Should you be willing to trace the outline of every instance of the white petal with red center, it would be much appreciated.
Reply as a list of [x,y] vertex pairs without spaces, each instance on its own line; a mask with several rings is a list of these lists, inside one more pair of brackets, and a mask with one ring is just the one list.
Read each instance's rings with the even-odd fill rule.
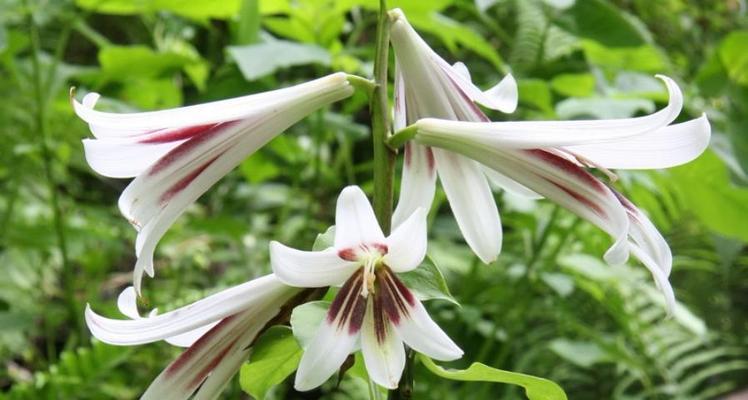
[[406,272],[414,269],[419,266],[425,256],[427,248],[427,222],[426,218],[427,214],[423,208],[418,208],[407,220],[395,228],[391,235],[386,238],[387,252],[383,258],[383,262],[396,272]]
[[268,275],[220,292],[188,305],[166,313],[145,318],[130,320],[120,320],[107,318],[94,313],[88,305],[85,314],[87,324],[93,336],[106,343],[118,345],[133,345],[154,342],[195,330],[243,310],[257,307],[261,308],[270,306],[277,303],[282,303],[300,290],[283,285],[274,275]]
[[334,374],[353,350],[357,342],[366,309],[366,299],[360,295],[363,283],[363,275],[359,269],[342,287],[331,304],[326,317],[320,325],[314,337],[304,350],[295,378],[294,388],[299,391],[307,391],[318,387]]
[[319,287],[339,285],[347,280],[356,270],[357,263],[342,259],[335,247],[320,251],[301,251],[286,246],[273,240],[270,244],[270,258],[273,271],[279,279],[286,284],[299,287]]
[[429,210],[433,201],[436,185],[436,173],[434,156],[431,149],[414,142],[409,142],[405,144],[405,152],[400,191],[397,205],[392,217],[392,226],[397,227],[417,209],[422,208]]
[[681,123],[667,126],[645,134],[606,143],[566,146],[565,150],[573,154],[581,156],[598,166],[617,169],[653,169],[674,167],[691,161],[698,157],[709,145],[711,133],[711,128],[707,118],[704,114],[698,118]]
[[373,210],[364,192],[358,186],[348,186],[342,191],[337,200],[335,234],[334,247],[339,251],[357,248],[360,244],[383,244],[385,238],[377,220]]
[[456,154],[437,149],[433,149],[441,182],[458,225],[467,243],[479,258],[486,264],[493,262],[501,251],[502,233],[501,224],[498,210],[490,188],[478,164],[474,161]]
[[379,385],[389,389],[396,389],[400,380],[405,364],[405,352],[403,343],[398,334],[392,327],[379,308],[374,306],[375,301],[369,301],[361,332],[361,348],[367,372],[370,378]]

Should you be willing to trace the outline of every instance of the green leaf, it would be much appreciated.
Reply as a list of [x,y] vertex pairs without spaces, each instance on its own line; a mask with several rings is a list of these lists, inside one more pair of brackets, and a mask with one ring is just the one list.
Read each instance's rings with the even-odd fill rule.
[[250,81],[273,73],[279,69],[293,66],[313,64],[329,65],[331,60],[330,54],[324,48],[314,45],[278,40],[245,46],[232,46],[228,48],[229,53],[237,63],[244,77]]
[[316,301],[303,304],[294,308],[291,316],[290,321],[294,336],[302,348],[306,348],[313,338],[317,330],[324,319],[331,303],[327,301]]
[[579,74],[561,74],[554,77],[551,81],[551,88],[562,95],[572,97],[585,97],[593,94],[595,86],[595,79],[593,75],[588,73],[581,73]]
[[240,372],[240,384],[243,390],[255,398],[260,400],[264,399],[268,391],[274,386],[281,383],[296,370],[303,352],[296,341],[290,328],[283,326],[274,326],[267,330],[258,340],[253,347],[249,363],[243,365]]
[[421,300],[441,299],[449,301],[454,304],[459,305],[450,292],[445,279],[442,273],[431,258],[427,257],[421,265],[414,270],[398,275],[402,282]]
[[668,171],[673,180],[685,208],[698,217],[705,226],[723,235],[748,241],[748,226],[745,222],[745,217],[748,213],[748,190],[736,186],[731,183],[728,169],[713,151],[707,151],[694,161],[682,166],[673,168]]
[[731,80],[742,85],[748,85],[748,31],[737,31],[729,34],[722,42],[719,48],[719,52],[720,58]]
[[194,62],[192,58],[184,55],[171,52],[159,53],[146,46],[138,45],[132,46],[111,46],[101,49],[98,54],[98,58],[102,69],[110,79],[121,79],[134,77],[153,78],[162,77],[168,74],[176,72],[185,66]]
[[566,339],[555,339],[550,343],[549,348],[555,353],[561,357],[583,368],[589,368],[598,363],[612,361],[610,356],[599,346],[593,342],[581,341],[574,341]]
[[518,385],[523,387],[527,396],[530,400],[565,400],[568,398],[562,388],[552,381],[546,379],[525,374],[497,369],[488,366],[481,363],[474,363],[464,370],[445,369],[437,365],[428,357],[419,354],[418,358],[426,367],[430,371],[436,375],[450,380],[488,382],[503,383]]
[[538,79],[522,79],[518,81],[519,101],[523,104],[533,106],[547,114],[553,114],[552,97],[549,86],[545,81]]
[[644,45],[637,47],[615,48],[610,48],[590,40],[582,40],[582,47],[589,62],[596,65],[612,71],[629,70],[657,73],[667,69],[667,61],[664,55],[654,47],[650,45]]
[[320,251],[326,249],[334,245],[335,229],[334,225],[327,229],[324,233],[318,234],[314,242],[313,247],[313,251]]
[[259,183],[277,177],[281,172],[279,168],[274,161],[266,156],[262,152],[258,152],[247,158],[240,166],[240,170],[247,181],[251,183]]
[[76,0],[76,5],[84,9],[94,11],[98,13],[120,15],[134,15],[148,13],[153,13],[159,11],[167,11],[175,14],[197,19],[218,18],[227,18],[232,17],[237,14],[240,6],[240,0],[224,0],[220,1],[208,0],[192,0],[188,1],[180,0],[156,0],[144,1],[122,0]]
[[645,43],[644,36],[638,26],[632,22],[633,17],[627,15],[606,0],[586,0],[578,1],[564,14],[571,19],[562,19],[565,28],[578,36],[594,40],[605,46],[614,47],[627,47],[640,46]]
[[623,99],[592,97],[586,98],[570,98],[559,102],[556,106],[556,113],[560,119],[578,119],[583,118],[604,119],[627,118],[632,116],[641,111],[648,113],[655,111],[655,105],[651,100],[645,99]]

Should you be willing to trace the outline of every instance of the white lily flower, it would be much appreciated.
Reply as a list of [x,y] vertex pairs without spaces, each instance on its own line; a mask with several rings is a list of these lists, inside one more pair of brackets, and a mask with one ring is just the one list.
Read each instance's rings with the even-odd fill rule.
[[147,318],[140,317],[135,302],[136,296],[133,288],[126,289],[118,299],[119,308],[130,320],[111,319],[98,315],[87,306],[85,315],[87,324],[93,336],[106,343],[117,345],[135,345],[164,340],[189,348],[170,364],[154,381],[141,399],[170,400],[179,400],[187,398],[204,399],[215,399],[244,361],[249,358],[250,346],[266,324],[280,312],[282,306],[301,290],[284,285],[271,274],[228,289],[178,309],[159,315],[152,313]]
[[92,109],[100,96],[94,92],[86,95],[82,103],[72,100],[76,115],[88,123],[95,138],[83,140],[87,162],[100,175],[117,178],[135,177],[119,198],[119,209],[138,231],[135,249],[137,260],[134,270],[134,288],[139,292],[143,271],[153,277],[153,254],[157,243],[182,212],[220,179],[247,157],[286,129],[317,109],[351,95],[353,91],[344,73],[337,73],[313,81],[278,90],[231,99],[161,111],[124,114],[106,113]]
[[271,263],[274,271],[280,280],[289,285],[301,287],[320,287],[343,284],[314,338],[305,349],[295,379],[295,389],[302,391],[310,390],[325,382],[343,363],[350,353],[354,351],[359,341],[368,373],[372,380],[381,386],[392,389],[397,387],[405,364],[404,343],[413,349],[439,360],[453,360],[462,356],[463,352],[436,324],[410,290],[398,279],[396,274],[412,270],[418,266],[426,255],[427,239],[425,210],[418,209],[395,229],[390,236],[385,237],[365,195],[357,186],[349,186],[342,191],[337,201],[335,238],[333,247],[320,251],[303,251],[290,248],[276,242],[271,243]]
[[[665,108],[648,116],[613,120],[490,122],[466,93],[454,84],[454,80],[429,73],[437,68],[431,52],[401,14],[393,11],[392,40],[400,68],[400,80],[405,84],[396,92],[406,100],[399,100],[400,113],[407,115],[407,123],[413,124],[415,142],[406,147],[406,167],[416,171],[427,171],[418,175],[411,173],[410,186],[402,189],[414,192],[433,192],[433,178],[426,176],[434,170],[434,159],[457,220],[469,219],[469,223],[460,224],[467,242],[485,262],[488,256],[498,254],[496,248],[488,245],[476,246],[475,235],[489,241],[502,239],[494,233],[493,212],[487,212],[484,202],[493,203],[478,172],[452,174],[455,179],[444,179],[443,167],[438,160],[447,154],[465,165],[468,158],[472,171],[484,171],[506,189],[547,197],[609,233],[616,240],[604,257],[611,264],[624,263],[631,252],[648,268],[665,297],[669,310],[674,308],[674,295],[668,280],[672,265],[672,254],[665,240],[645,215],[625,198],[587,171],[584,167],[596,167],[609,174],[608,168],[646,169],[671,167],[691,161],[704,151],[710,140],[710,126],[705,116],[670,126],[681,110],[683,101],[679,88],[670,78],[659,76],[666,84],[671,99]],[[436,156],[431,158],[408,156],[408,149]],[[457,196],[464,200],[458,207],[452,200]],[[404,202],[403,209],[413,208],[410,203]]]

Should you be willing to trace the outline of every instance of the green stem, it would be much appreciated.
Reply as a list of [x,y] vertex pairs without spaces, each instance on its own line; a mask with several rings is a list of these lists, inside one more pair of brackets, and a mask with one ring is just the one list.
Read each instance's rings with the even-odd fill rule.
[[393,204],[393,191],[395,152],[387,146],[386,141],[390,135],[390,121],[388,99],[388,84],[389,28],[389,19],[387,13],[386,0],[380,0],[380,6],[378,18],[374,71],[374,79],[376,86],[370,99],[370,108],[372,124],[374,176],[374,190],[373,207],[378,220],[383,231],[388,234],[390,230]]
[[[53,155],[49,141],[46,119],[47,92],[45,96],[45,86],[39,56],[41,50],[39,42],[39,31],[30,13],[28,19],[30,34],[30,40],[33,54],[32,59],[32,66],[35,102],[35,113],[36,131],[41,145],[43,167],[50,197],[50,204],[53,214],[53,222],[58,248],[60,252],[62,261],[62,284],[64,295],[71,321],[75,320],[80,332],[85,332],[85,328],[78,314],[77,302],[75,298],[74,277],[73,267],[69,260],[65,230],[65,224],[56,183],[53,171]],[[53,75],[64,50],[70,30],[68,25],[61,36],[48,75],[47,84],[51,84]]]

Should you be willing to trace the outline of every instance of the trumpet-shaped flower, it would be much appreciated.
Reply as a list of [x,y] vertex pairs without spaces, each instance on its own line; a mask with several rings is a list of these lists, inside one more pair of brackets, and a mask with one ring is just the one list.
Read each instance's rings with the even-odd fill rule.
[[262,330],[279,312],[283,304],[299,293],[300,289],[286,286],[271,274],[228,289],[186,306],[160,315],[153,313],[144,319],[138,314],[134,289],[130,287],[119,296],[118,303],[121,312],[132,319],[128,320],[109,319],[97,314],[87,307],[85,314],[87,324],[94,337],[106,343],[118,345],[135,345],[165,340],[173,344],[189,347],[158,376],[143,395],[141,399],[178,400],[189,398],[211,399],[216,397],[249,356],[250,346]]
[[461,357],[462,352],[454,343],[432,320],[421,303],[395,274],[415,269],[424,258],[427,244],[425,210],[418,209],[395,229],[390,236],[385,237],[363,192],[357,186],[349,186],[339,196],[336,212],[336,225],[334,246],[321,251],[301,251],[287,247],[277,242],[271,242],[271,263],[274,271],[280,280],[289,285],[301,287],[319,287],[342,284],[314,338],[305,349],[295,378],[295,389],[303,391],[313,389],[326,381],[343,363],[359,342],[369,375],[374,382],[387,388],[397,388],[405,363],[404,343],[413,349],[438,360],[452,360]]
[[220,179],[247,157],[283,131],[317,109],[351,95],[353,91],[344,73],[337,73],[313,81],[278,90],[226,100],[162,111],[125,114],[117,114],[97,111],[93,108],[99,97],[96,93],[87,94],[81,103],[73,99],[73,106],[78,116],[87,122],[95,139],[84,139],[85,156],[90,166],[101,175],[117,178],[136,177],[124,191],[119,200],[120,211],[138,231],[135,248],[137,260],[134,270],[134,288],[139,292],[143,271],[153,277],[153,254],[157,243],[182,212]]
[[[486,203],[494,204],[482,174],[486,174],[504,188],[550,199],[603,229],[615,239],[604,258],[612,264],[623,263],[631,252],[649,269],[666,299],[670,310],[674,304],[674,297],[668,279],[672,264],[671,252],[665,240],[646,216],[628,200],[590,173],[584,167],[595,167],[609,174],[608,168],[646,169],[671,167],[690,161],[702,153],[709,143],[710,128],[705,116],[682,123],[670,125],[680,112],[683,100],[678,86],[669,78],[660,75],[667,87],[671,99],[665,108],[653,114],[641,117],[615,120],[490,122],[474,103],[478,98],[470,95],[469,77],[463,67],[455,67],[451,73],[442,72],[449,66],[434,54],[406,21],[402,13],[396,11],[391,13],[393,20],[391,36],[399,68],[400,86],[396,88],[396,111],[405,122],[413,124],[414,141],[406,149],[403,192],[412,197],[414,193],[433,193],[434,172],[437,168],[447,196],[467,242],[481,259],[488,262],[498,254],[497,212]],[[403,201],[403,195],[398,206],[405,214],[414,202]],[[460,84],[455,76],[461,74],[464,81]]]

